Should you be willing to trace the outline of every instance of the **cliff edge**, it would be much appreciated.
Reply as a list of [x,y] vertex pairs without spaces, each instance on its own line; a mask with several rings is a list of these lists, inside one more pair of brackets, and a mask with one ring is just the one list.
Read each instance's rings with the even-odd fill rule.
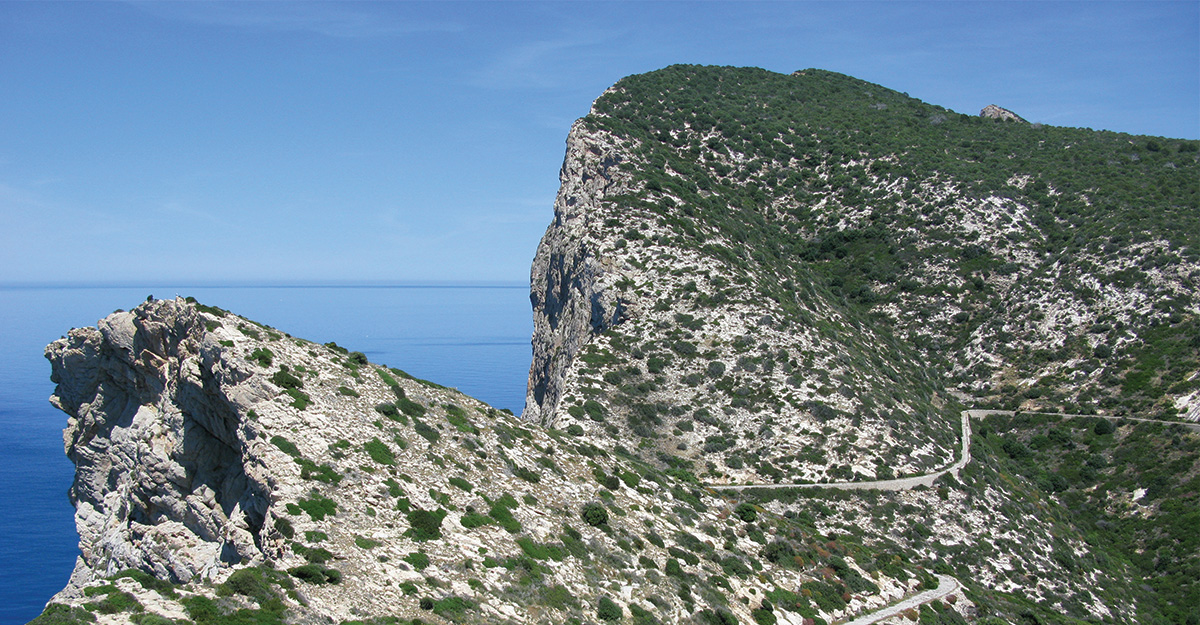
[[219,568],[234,563],[260,564],[272,548],[262,534],[277,477],[256,426],[243,417],[249,408],[272,394],[244,361],[229,359],[194,308],[173,301],[153,301],[130,312],[118,312],[90,328],[77,328],[45,350],[57,388],[51,402],[70,416],[63,436],[67,455],[76,466],[76,477],[68,493],[76,511],[81,553],[65,595],[75,594],[80,584],[127,569],[139,569],[175,583],[212,577]]

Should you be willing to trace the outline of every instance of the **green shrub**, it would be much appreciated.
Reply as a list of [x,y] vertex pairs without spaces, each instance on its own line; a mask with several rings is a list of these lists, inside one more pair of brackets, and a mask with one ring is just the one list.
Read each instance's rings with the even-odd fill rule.
[[599,484],[600,484],[609,490],[618,490],[621,483],[617,476],[607,474],[601,469],[598,468],[594,470],[593,474]]
[[263,367],[270,367],[273,361],[273,354],[270,349],[263,347],[259,347],[252,351],[248,358],[250,360],[256,362]]
[[708,625],[739,625],[737,618],[725,608],[718,608],[714,610],[707,610],[697,613],[702,622]]
[[363,537],[355,537],[355,544],[360,548],[366,550],[372,549],[380,545],[380,541]]
[[587,415],[594,421],[600,422],[605,420],[604,409],[602,405],[594,400],[585,400],[583,407]]
[[433,602],[431,609],[435,614],[445,617],[451,617],[459,615],[466,611],[475,607],[475,604],[469,600],[462,597],[454,596],[450,596]]
[[98,602],[86,604],[86,607],[102,614],[115,614],[128,611],[139,612],[143,611],[144,607],[137,600],[134,596],[128,593],[113,588],[102,600]]
[[135,614],[130,617],[130,621],[135,625],[177,625],[175,620],[154,614],[147,613]]
[[436,429],[418,420],[414,425],[417,433],[431,443],[437,443],[440,439],[440,432]]
[[396,462],[394,453],[388,445],[377,438],[374,438],[370,441],[364,443],[364,449],[373,460],[379,464],[392,465]]
[[796,554],[791,544],[785,541],[777,540],[766,545],[762,550],[762,557],[767,560],[775,564],[786,565],[790,564]]
[[469,421],[466,411],[462,408],[454,404],[444,404],[447,414],[447,419],[458,431],[466,433],[476,433],[477,431],[473,425]]
[[420,417],[425,415],[427,409],[423,404],[410,400],[405,397],[400,397],[396,404],[403,413],[411,417]]
[[273,575],[279,575],[274,570],[251,567],[235,571],[228,579],[217,588],[218,595],[225,596],[236,594],[252,598],[261,605],[279,597],[272,587]]
[[295,544],[291,547],[297,554],[303,556],[308,563],[317,564],[323,564],[333,559],[333,553],[327,549],[320,547],[310,548]]
[[487,516],[477,513],[479,512],[469,511],[460,518],[460,523],[464,528],[472,529],[486,525],[491,523],[491,519]]
[[302,499],[297,502],[297,506],[311,517],[315,521],[321,521],[327,516],[334,516],[337,512],[337,506],[335,502],[314,492],[310,499]]
[[176,598],[178,595],[173,584],[138,569],[128,569],[119,572],[109,577],[108,580],[115,580],[123,578],[129,578],[137,581],[145,590],[152,590],[171,598]]
[[697,565],[699,562],[699,558],[695,554],[674,546],[668,547],[668,553],[690,565]]
[[290,388],[285,389],[285,393],[292,398],[291,406],[300,410],[306,409],[312,402],[309,395],[297,388]]
[[488,515],[503,527],[510,533],[519,533],[522,527],[519,521],[514,518],[512,513],[519,505],[511,495],[506,494],[491,505]]
[[549,607],[562,610],[578,606],[578,602],[570,590],[561,585],[553,585],[544,588],[542,592],[542,603]]
[[294,461],[301,466],[301,478],[307,480],[313,480],[328,483],[335,484],[339,483],[342,477],[333,467],[326,463],[319,465],[312,461],[306,458],[295,458]]
[[407,518],[411,529],[405,534],[418,542],[440,539],[442,536],[440,528],[446,513],[445,509],[432,512],[415,507],[407,512]]
[[301,454],[296,445],[285,438],[281,436],[276,435],[269,440],[278,448],[286,454],[295,458],[300,457]]
[[535,471],[525,467],[517,465],[510,465],[510,468],[515,476],[531,483],[539,483],[542,477]]
[[430,558],[423,552],[418,551],[410,553],[403,558],[404,561],[412,565],[416,571],[422,571],[430,565]]
[[524,553],[535,560],[547,560],[562,561],[566,555],[562,547],[558,545],[537,543],[527,536],[522,536],[516,540],[517,544],[521,547]]
[[301,380],[284,367],[280,367],[282,368],[271,376],[271,381],[278,386],[284,389],[298,389],[304,387]]
[[321,584],[338,584],[341,580],[341,574],[339,571],[316,564],[307,564],[288,569],[288,573],[294,577],[308,583],[320,585]]
[[734,511],[735,516],[744,522],[749,523],[754,522],[758,516],[757,507],[752,504],[745,502],[743,502],[736,507]]
[[189,618],[201,625],[217,624],[222,616],[218,607],[212,599],[201,595],[194,595],[184,598],[181,602]]
[[456,476],[449,479],[450,484],[458,488],[467,492],[471,492],[473,489],[473,485],[465,479],[461,477]]
[[[375,410],[382,415],[394,421],[402,421],[400,413],[396,406],[394,404],[386,403],[375,406]],[[407,422],[406,418],[403,422]]]
[[608,522],[608,513],[604,505],[597,502],[589,502],[582,507],[581,512],[581,518],[589,525],[595,527],[606,525]]
[[619,621],[623,616],[623,612],[620,606],[606,596],[599,599],[597,611],[597,617],[604,621]]

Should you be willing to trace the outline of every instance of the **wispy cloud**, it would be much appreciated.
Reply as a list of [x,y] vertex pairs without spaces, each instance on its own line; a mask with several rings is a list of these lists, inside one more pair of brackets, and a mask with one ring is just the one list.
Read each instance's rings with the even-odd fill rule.
[[404,4],[378,3],[363,5],[351,5],[342,3],[286,2],[147,2],[136,0],[130,4],[161,18],[237,29],[268,32],[307,32],[335,38],[365,38],[384,37],[431,32],[461,32],[465,27],[455,22],[405,18],[398,10]]
[[476,74],[473,81],[476,86],[492,88],[543,88],[560,87],[564,73],[573,66],[577,71],[582,63],[596,64],[612,54],[606,50],[607,46],[623,34],[618,32],[581,32],[556,38],[533,41],[516,46],[500,54]]
[[177,200],[171,200],[165,202],[158,206],[158,210],[162,216],[168,218],[183,217],[201,220],[205,222],[211,222],[215,220],[215,216],[212,213],[194,208],[186,202]]

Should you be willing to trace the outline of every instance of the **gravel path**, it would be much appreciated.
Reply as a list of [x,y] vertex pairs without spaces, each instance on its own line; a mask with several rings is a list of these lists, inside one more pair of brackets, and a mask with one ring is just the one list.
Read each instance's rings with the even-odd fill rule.
[[[886,480],[842,482],[765,484],[746,484],[742,485],[720,484],[706,484],[707,487],[718,490],[735,491],[754,489],[808,488],[828,488],[840,490],[886,490],[890,491],[907,490],[919,486],[931,486],[938,478],[947,473],[953,473],[957,478],[958,472],[970,461],[970,419],[981,419],[993,414],[1014,415],[1015,411],[1001,410],[966,410],[961,413],[962,432],[961,437],[961,450],[959,458],[949,465],[929,474]],[[1125,420],[1168,424],[1178,424],[1200,434],[1200,423],[1180,422],[1121,416],[1028,412],[1021,414],[1056,416],[1064,419],[1079,418],[1101,418],[1113,421]]]
[[[871,489],[895,491],[911,489],[917,486],[931,486],[935,480],[947,473],[952,473],[957,477],[958,473],[970,460],[970,444],[971,440],[970,419],[981,419],[994,414],[1015,415],[1015,411],[999,410],[966,410],[961,413],[961,448],[960,457],[949,465],[930,474],[896,479],[852,482],[730,485],[708,484],[711,489],[739,491],[751,489],[810,488],[829,488],[843,490],[864,490]],[[850,621],[842,625],[870,625],[897,615],[907,610],[953,594],[961,588],[960,582],[952,576],[937,575],[939,583],[937,588],[925,591],[894,604]],[[1178,423],[1195,432],[1200,433],[1200,424],[1192,423],[1107,415],[1092,415],[1026,412],[1026,414],[1056,416],[1064,419],[1073,418],[1102,418],[1115,421],[1123,419],[1134,421],[1170,424]]]
[[937,575],[939,583],[937,588],[925,591],[894,604],[845,623],[842,625],[870,625],[897,615],[905,611],[947,596],[956,592],[962,587],[956,578],[944,575]]
[[962,432],[960,457],[949,465],[929,474],[886,480],[846,482],[763,484],[732,485],[718,484],[706,484],[709,488],[723,490],[773,489],[788,488],[829,488],[841,490],[867,490],[871,489],[896,491],[909,489],[919,486],[931,486],[935,480],[947,473],[953,473],[956,477],[959,471],[970,461],[970,430],[969,419],[985,416],[989,411],[966,410],[961,413]]
[[[1175,421],[1111,415],[1102,415],[1070,414],[1047,412],[1034,412],[1022,411],[1021,414],[1059,417],[1063,419],[1084,418],[1100,418],[1112,421],[1126,420],[1131,421],[1154,423],[1160,423],[1166,425],[1178,424],[1194,432],[1200,433],[1200,423],[1179,421]],[[976,410],[972,412],[974,418],[982,418],[992,414],[1002,414],[1012,416],[1016,412],[1005,410]]]

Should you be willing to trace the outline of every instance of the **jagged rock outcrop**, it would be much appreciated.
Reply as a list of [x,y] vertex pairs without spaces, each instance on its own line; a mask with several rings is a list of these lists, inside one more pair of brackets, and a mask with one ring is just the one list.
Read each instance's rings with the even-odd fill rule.
[[1027,122],[1021,117],[1011,111],[993,104],[990,104],[982,109],[980,113],[981,117],[1008,121]]
[[268,394],[260,381],[251,379],[244,363],[227,360],[193,308],[174,301],[154,301],[131,312],[119,312],[99,322],[96,328],[78,328],[46,348],[57,387],[51,402],[71,416],[63,436],[68,457],[76,464],[76,476],[69,492],[75,506],[81,553],[72,580],[73,585],[134,567],[175,582],[210,577],[223,565],[262,562],[260,538],[274,477],[254,449],[262,446],[244,420],[245,408]]

